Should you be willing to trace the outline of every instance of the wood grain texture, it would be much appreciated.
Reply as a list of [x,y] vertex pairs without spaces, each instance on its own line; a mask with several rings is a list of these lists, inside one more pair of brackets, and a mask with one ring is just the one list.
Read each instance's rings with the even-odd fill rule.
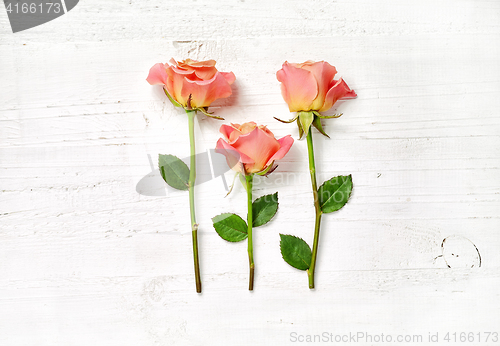
[[[483,0],[435,1],[284,1],[243,0],[237,1],[81,1],[69,14],[35,28],[12,35],[6,13],[0,9],[0,345],[293,345],[290,334],[363,333],[399,335],[421,334],[426,345],[429,332],[499,332],[500,230],[500,2]],[[279,233],[295,234],[312,244],[313,206],[307,169],[306,143],[298,140],[270,178],[255,180],[255,197],[279,191],[280,208],[274,221],[254,232],[256,270],[255,291],[248,293],[246,244],[229,244],[218,237],[211,224],[211,217],[224,212],[246,213],[244,190],[239,184],[227,199],[221,176],[197,186],[197,217],[200,223],[200,251],[204,294],[195,294],[187,194],[158,184],[162,197],[137,194],[136,184],[152,170],[148,154],[155,165],[158,153],[188,157],[187,118],[170,104],[160,90],[144,81],[152,64],[172,58],[216,59],[219,69],[236,73],[233,97],[215,103],[211,110],[233,123],[254,120],[269,127],[279,138],[290,133],[297,139],[297,126],[278,123],[272,117],[291,118],[274,74],[285,60],[297,62],[309,59],[330,61],[359,96],[356,100],[339,102],[331,112],[345,113],[341,118],[323,122],[332,139],[327,140],[314,133],[319,182],[340,174],[353,174],[354,190],[347,207],[323,218],[315,291],[308,291],[306,275],[286,265],[279,252]],[[214,148],[221,122],[199,116],[196,123],[197,149],[200,153]],[[473,246],[481,255],[481,267],[475,260]],[[232,174],[227,171],[225,178],[230,185]]]

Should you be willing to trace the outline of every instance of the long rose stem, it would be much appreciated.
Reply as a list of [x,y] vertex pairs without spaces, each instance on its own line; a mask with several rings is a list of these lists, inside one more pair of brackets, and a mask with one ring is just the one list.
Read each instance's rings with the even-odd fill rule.
[[199,264],[198,245],[197,235],[198,225],[196,222],[195,216],[194,193],[194,189],[196,177],[196,164],[195,149],[194,126],[194,118],[197,111],[191,110],[185,110],[188,116],[189,126],[190,150],[190,164],[189,187],[189,195],[190,211],[192,232],[193,254],[195,275],[196,285],[196,292],[201,294],[202,290]]
[[309,288],[312,289],[314,288],[314,274],[316,262],[318,247],[320,227],[321,218],[322,214],[321,208],[319,204],[317,184],[316,179],[316,175],[312,134],[312,129],[309,129],[307,136],[308,153],[309,163],[309,170],[310,174],[313,193],[315,210],[315,220],[314,237],[312,253],[312,258],[310,266],[307,272],[309,281]]
[[249,290],[251,291],[253,290],[254,276],[254,270],[253,249],[252,226],[253,222],[252,205],[252,198],[253,178],[253,174],[245,176],[246,180],[247,200],[248,212],[247,216],[248,230],[248,251],[250,272],[249,283]]

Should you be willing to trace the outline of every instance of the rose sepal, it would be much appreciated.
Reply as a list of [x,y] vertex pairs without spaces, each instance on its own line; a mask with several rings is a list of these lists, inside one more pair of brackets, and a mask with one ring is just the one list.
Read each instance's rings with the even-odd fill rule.
[[313,111],[313,113],[317,116],[322,119],[327,119],[338,118],[342,116],[343,114],[344,113],[336,114],[329,116],[323,115],[316,111]]
[[291,123],[295,121],[298,117],[298,113],[294,118],[291,119],[286,121],[287,120],[278,119],[280,118],[275,117],[273,118],[283,123]]
[[312,111],[300,111],[302,112],[297,112],[298,116],[297,123],[298,121],[299,128],[299,133],[302,128],[302,132],[299,139],[306,137],[309,132],[312,123],[313,123],[315,115]]
[[272,173],[278,166],[279,165],[274,165],[274,161],[273,160],[264,170],[254,173],[260,176],[266,176]]
[[174,99],[168,92],[166,88],[164,87],[163,89],[166,95],[171,102],[175,107],[180,107],[184,108],[181,104]]
[[198,110],[205,115],[211,118],[219,120],[225,120],[224,118],[213,115],[213,113],[209,113],[208,111],[208,107],[202,107],[198,108],[195,108],[195,110]]
[[315,115],[312,125],[322,134],[328,138],[330,138],[328,134],[324,131],[322,126],[320,117],[319,117]]

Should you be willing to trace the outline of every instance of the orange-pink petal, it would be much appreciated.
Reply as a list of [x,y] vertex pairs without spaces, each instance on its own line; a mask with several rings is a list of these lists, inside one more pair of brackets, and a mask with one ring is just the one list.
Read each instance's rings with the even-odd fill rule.
[[195,73],[195,74],[199,79],[203,80],[207,80],[213,78],[213,76],[217,73],[217,69],[214,67],[201,67],[194,69]]
[[[171,58],[171,62],[180,69],[187,71],[194,72],[196,79],[203,80],[207,80],[212,78],[218,70],[215,68],[216,60],[198,61],[188,59],[178,62]],[[194,78],[189,78],[192,80]]]
[[232,146],[224,141],[223,139],[219,139],[216,146],[215,152],[223,155],[226,157],[226,161],[229,167],[234,170],[243,174],[245,174],[245,164],[253,164],[254,161],[246,155],[240,152]]
[[154,65],[153,65],[150,70],[147,79],[146,79],[148,83],[152,85],[161,84],[165,85],[167,84],[168,76],[165,65],[162,63],[158,63]]
[[167,89],[170,95],[177,101],[185,107],[187,106],[187,102],[189,97],[189,92],[187,95],[183,93],[185,83],[186,84],[187,80],[185,77],[191,74],[195,74],[192,72],[181,70],[173,66],[168,66],[166,71],[171,81],[167,85]]
[[319,110],[323,106],[330,84],[337,72],[335,67],[324,61],[309,64],[305,64],[302,68],[311,72],[316,80],[318,85],[318,93],[316,98],[313,102],[311,106],[311,110]]
[[329,90],[325,98],[325,102],[319,111],[321,112],[326,111],[332,107],[339,99],[344,98],[348,98],[346,97],[352,98],[357,96],[353,89],[352,91],[342,78],[338,81],[334,81],[335,83]]
[[230,137],[233,132],[238,130],[233,126],[235,125],[231,126],[224,124],[220,126],[219,132],[223,134],[226,139],[229,140]]
[[240,135],[232,145],[238,152],[243,153],[249,157],[254,161],[254,164],[246,165],[247,173],[253,173],[258,172],[264,169],[270,157],[271,157],[279,150],[280,146],[279,142],[273,137],[268,136],[266,132],[257,127],[248,134]]
[[295,67],[287,62],[284,62],[282,69],[277,72],[277,79],[282,83],[281,86],[282,95],[289,107],[290,112],[303,111],[307,111],[311,109],[311,106],[318,93],[318,85],[312,73],[304,69]]
[[218,72],[217,72],[212,79],[204,81],[191,81],[184,77],[184,81],[182,91],[182,97],[187,99],[191,94],[191,104],[192,108],[208,107],[211,103],[217,99],[229,97],[232,93],[231,87],[224,77]]
[[182,61],[177,62],[178,67],[179,66],[188,68],[191,67],[195,68],[196,67],[214,67],[217,61],[213,60],[199,61],[193,60],[188,58]]
[[243,125],[238,126],[238,130],[243,134],[245,134],[249,133],[254,130],[257,126],[258,125],[254,122],[252,120],[251,122],[247,122],[242,124]]
[[235,79],[236,79],[234,73],[232,72],[220,72],[222,75],[230,85],[234,83]]
[[278,140],[279,146],[280,144],[280,149],[267,161],[266,166],[266,167],[272,163],[274,161],[282,159],[288,152],[290,149],[294,141],[290,134]]

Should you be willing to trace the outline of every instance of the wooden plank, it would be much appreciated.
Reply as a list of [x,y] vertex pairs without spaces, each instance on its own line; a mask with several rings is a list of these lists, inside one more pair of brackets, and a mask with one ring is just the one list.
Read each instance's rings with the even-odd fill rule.
[[[295,336],[359,333],[423,336],[422,344],[430,344],[429,334],[439,333],[441,343],[446,332],[499,332],[500,236],[500,135],[500,48],[499,3],[495,1],[365,1],[208,1],[196,3],[110,0],[103,3],[87,0],[59,19],[21,33],[11,34],[6,15],[0,13],[0,331],[0,345],[268,345],[289,345]],[[297,141],[276,172],[266,179],[255,179],[255,197],[279,191],[280,207],[275,222],[255,231],[256,291],[248,293],[246,245],[223,242],[212,228],[210,218],[227,210],[245,216],[244,192],[239,183],[227,198],[221,176],[197,186],[197,215],[200,222],[200,251],[204,292],[197,296],[194,286],[187,194],[153,183],[160,196],[143,196],[136,191],[138,182],[154,169],[159,152],[188,157],[186,117],[168,102],[158,87],[152,87],[144,80],[152,64],[172,58],[216,59],[221,70],[234,72],[237,78],[232,98],[216,102],[211,109],[231,122],[256,121],[267,126],[279,137],[299,134],[294,124],[281,124],[272,117],[291,118],[274,74],[285,60],[297,62],[309,59],[330,61],[358,95],[358,99],[339,103],[331,112],[344,112],[341,118],[323,122],[331,140],[314,133],[319,182],[339,174],[353,174],[353,198],[342,211],[323,217],[316,290],[309,292],[305,274],[286,265],[279,254],[279,233],[296,234],[312,244],[313,205],[306,163],[306,142]],[[201,153],[214,148],[221,122],[199,116],[196,123],[197,149]],[[459,257],[450,257],[442,248],[443,239],[458,239]],[[475,261],[473,248],[482,256],[480,269]],[[229,185],[234,174],[227,171],[223,177]]]

